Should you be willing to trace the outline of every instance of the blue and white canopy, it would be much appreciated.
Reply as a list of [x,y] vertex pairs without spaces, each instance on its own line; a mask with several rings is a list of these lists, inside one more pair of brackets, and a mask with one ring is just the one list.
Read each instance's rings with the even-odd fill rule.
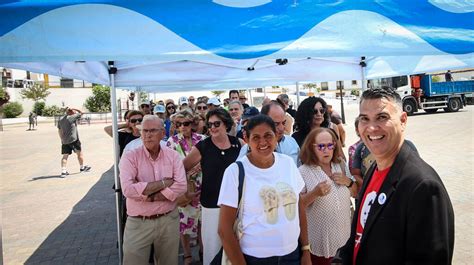
[[[95,83],[110,84],[107,61],[114,61],[118,70],[115,82],[118,87],[138,86],[169,90],[210,89],[259,86],[290,83],[298,81],[320,81],[360,79],[362,74],[359,64],[362,56],[366,58],[367,66],[364,71],[367,78],[461,68],[474,67],[474,2],[466,0],[435,0],[423,1],[391,0],[379,1],[356,0],[338,1],[310,0],[141,0],[99,1],[60,0],[54,1],[27,0],[21,1],[3,1],[0,5],[0,65],[9,67],[87,80]],[[283,63],[277,64],[275,59],[286,59]]]

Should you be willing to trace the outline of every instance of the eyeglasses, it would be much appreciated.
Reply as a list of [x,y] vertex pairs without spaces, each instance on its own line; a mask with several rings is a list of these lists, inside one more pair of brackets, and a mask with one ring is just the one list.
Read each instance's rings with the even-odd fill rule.
[[318,109],[313,109],[313,114],[321,113],[319,114],[324,115],[326,111],[326,110],[325,108],[322,108]]
[[207,110],[208,109],[207,106],[197,106],[197,110]]
[[168,106],[167,108],[168,110],[175,109],[175,106]]
[[137,118],[139,119],[132,118],[134,119],[130,119],[130,123],[138,123],[136,122],[140,123],[144,120],[141,118]]
[[186,127],[190,125],[192,123],[188,121],[184,122],[175,122],[176,127],[178,127],[178,128],[182,126],[185,126]]
[[160,128],[155,128],[153,129],[143,129],[141,130],[142,134],[150,133],[151,134],[155,134],[164,129]]
[[241,109],[237,108],[229,108],[229,111],[238,111]]
[[313,144],[313,146],[315,146],[319,151],[323,151],[327,149],[330,150],[334,150],[335,148],[335,144],[333,143],[330,143],[326,144]]
[[209,122],[205,125],[209,128],[212,128],[213,125],[215,128],[221,127],[220,126],[222,122],[220,121],[217,121],[213,122]]

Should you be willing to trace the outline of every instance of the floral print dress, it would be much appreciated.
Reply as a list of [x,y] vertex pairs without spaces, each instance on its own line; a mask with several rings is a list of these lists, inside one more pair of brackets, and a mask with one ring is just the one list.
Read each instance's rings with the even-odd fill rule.
[[[198,230],[198,224],[201,218],[201,210],[200,199],[194,200],[184,207],[178,207],[180,218],[180,234],[185,235],[189,235],[196,238]],[[191,138],[192,146],[188,143],[182,134],[177,134],[170,137],[167,142],[167,146],[172,149],[178,152],[181,158],[184,159],[190,152],[193,146],[195,146],[197,143],[205,138],[205,136],[197,133],[192,133]],[[199,169],[199,172],[191,176],[187,177],[188,182],[190,181],[194,182],[195,186],[195,191],[201,191],[202,173]]]

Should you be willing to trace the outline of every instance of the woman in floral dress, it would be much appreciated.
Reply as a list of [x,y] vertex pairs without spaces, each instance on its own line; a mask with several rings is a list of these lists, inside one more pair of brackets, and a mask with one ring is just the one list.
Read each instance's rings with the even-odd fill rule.
[[[200,231],[201,207],[199,197],[201,188],[202,174],[199,164],[187,175],[188,185],[188,192],[178,199],[180,219],[180,236],[181,242],[184,252],[184,264],[192,264],[192,253],[190,247],[190,238],[197,238],[201,247]],[[192,132],[192,126],[194,122],[193,114],[189,110],[184,110],[172,116],[172,123],[179,133],[170,137],[167,142],[167,146],[177,151],[183,160],[188,155],[192,147],[206,137],[202,135]]]

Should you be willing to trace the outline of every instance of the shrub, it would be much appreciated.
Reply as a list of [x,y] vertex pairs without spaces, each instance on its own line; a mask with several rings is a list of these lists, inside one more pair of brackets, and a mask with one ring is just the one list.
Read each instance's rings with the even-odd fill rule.
[[5,104],[3,107],[3,112],[6,118],[13,118],[17,117],[23,112],[23,108],[21,104],[17,102],[12,102]]
[[45,102],[43,102],[37,101],[36,103],[35,101],[33,108],[33,112],[37,114],[39,116],[43,116],[43,112],[45,108]]
[[360,95],[360,90],[358,89],[352,89],[351,91],[351,95],[358,96]]
[[64,109],[59,107],[55,105],[51,105],[53,106],[46,106],[43,111],[43,116],[47,116],[51,117],[52,116],[63,115],[64,113]]

